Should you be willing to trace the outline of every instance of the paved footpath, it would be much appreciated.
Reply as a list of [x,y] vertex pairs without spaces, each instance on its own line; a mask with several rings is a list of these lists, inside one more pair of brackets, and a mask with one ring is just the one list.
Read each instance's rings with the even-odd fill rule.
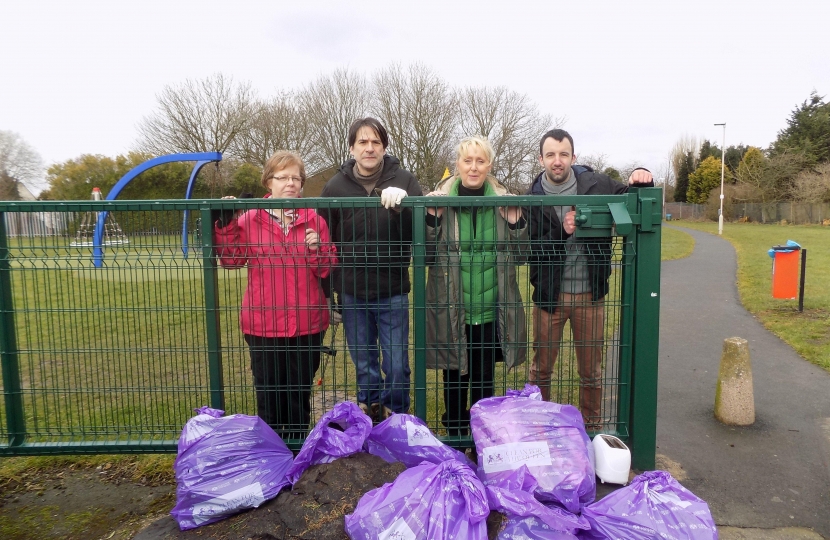
[[[691,257],[662,263],[660,350],[657,428],[658,466],[668,467],[680,482],[708,503],[723,538],[830,538],[830,373],[803,360],[785,343],[769,332],[740,305],[736,284],[736,254],[731,244],[720,237],[684,228],[697,242]],[[732,427],[721,424],[713,416],[715,391],[723,339],[737,336],[748,340],[753,371],[756,423],[749,427]],[[770,529],[756,532],[735,528]],[[765,251],[756,256],[769,259]]]

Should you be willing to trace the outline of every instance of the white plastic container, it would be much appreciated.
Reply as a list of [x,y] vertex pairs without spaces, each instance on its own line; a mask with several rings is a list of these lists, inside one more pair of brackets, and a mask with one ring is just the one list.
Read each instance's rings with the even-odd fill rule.
[[625,485],[628,484],[631,461],[631,454],[629,448],[618,438],[610,435],[602,434],[597,434],[592,441],[595,459],[595,469],[597,477],[604,483],[609,483]]

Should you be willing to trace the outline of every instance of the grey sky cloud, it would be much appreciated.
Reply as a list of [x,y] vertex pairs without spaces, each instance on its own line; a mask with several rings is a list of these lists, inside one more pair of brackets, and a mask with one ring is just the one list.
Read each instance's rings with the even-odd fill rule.
[[278,47],[288,50],[294,55],[305,57],[312,62],[323,60],[328,64],[339,66],[349,64],[357,51],[362,55],[381,43],[395,39],[401,32],[392,32],[391,28],[372,24],[366,25],[358,14],[348,9],[346,2],[332,6],[330,10],[312,9],[308,11],[291,12],[277,15],[274,27],[273,38]]
[[721,131],[712,124],[727,121],[727,145],[739,143],[767,146],[784,127],[790,111],[815,91],[830,96],[830,71],[826,26],[830,16],[830,2],[795,0],[785,3],[766,1],[621,1],[563,2],[515,0],[508,2],[387,1],[221,2],[214,0],[102,2],[93,0],[12,2],[0,4],[0,51],[0,129],[15,131],[40,152],[47,163],[71,159],[83,153],[115,155],[133,148],[137,122],[154,110],[156,96],[166,85],[221,72],[240,81],[250,81],[260,96],[297,88],[343,66],[368,76],[391,63],[424,63],[455,87],[503,85],[530,96],[544,113],[567,118],[566,128],[575,136],[578,154],[606,154],[613,165],[637,162],[657,172],[674,142],[685,133],[720,143]]

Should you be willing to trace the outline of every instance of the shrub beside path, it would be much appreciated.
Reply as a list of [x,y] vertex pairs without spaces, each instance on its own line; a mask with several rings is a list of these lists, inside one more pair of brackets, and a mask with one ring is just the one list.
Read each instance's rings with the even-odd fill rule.
[[[830,374],[797,355],[792,348],[764,328],[740,303],[736,285],[736,255],[731,243],[719,237],[689,229],[681,229],[694,237],[696,244],[691,257],[662,263],[657,435],[658,467],[668,469],[688,488],[708,503],[724,539],[759,538],[830,538]],[[735,336],[748,339],[753,371],[756,423],[746,428],[721,425],[713,416],[715,391],[723,340]]]

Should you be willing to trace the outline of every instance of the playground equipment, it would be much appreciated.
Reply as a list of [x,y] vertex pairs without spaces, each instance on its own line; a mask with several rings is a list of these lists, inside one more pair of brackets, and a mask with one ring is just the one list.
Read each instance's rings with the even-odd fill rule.
[[[223,155],[219,152],[204,152],[202,153],[185,153],[162,156],[149,160],[134,168],[120,179],[107,195],[105,200],[115,200],[125,186],[143,172],[159,165],[175,162],[197,161],[191,173],[186,190],[185,199],[190,199],[196,177],[203,166],[209,163],[221,161]],[[104,237],[109,211],[100,211],[98,215],[93,237],[93,263],[95,267],[101,267],[103,263],[103,253]],[[187,228],[189,211],[185,210],[183,219],[182,240],[182,248],[184,256],[187,257],[188,251]]]
[[[96,217],[98,212],[88,211],[83,216],[74,240],[70,242],[70,246],[75,247],[84,247],[93,246],[94,228],[97,221]],[[112,215],[108,215],[105,220],[103,236],[103,245],[117,245],[128,244],[129,240],[122,230],[120,226]],[[92,200],[97,201],[103,200],[100,188],[94,187],[92,191]]]

